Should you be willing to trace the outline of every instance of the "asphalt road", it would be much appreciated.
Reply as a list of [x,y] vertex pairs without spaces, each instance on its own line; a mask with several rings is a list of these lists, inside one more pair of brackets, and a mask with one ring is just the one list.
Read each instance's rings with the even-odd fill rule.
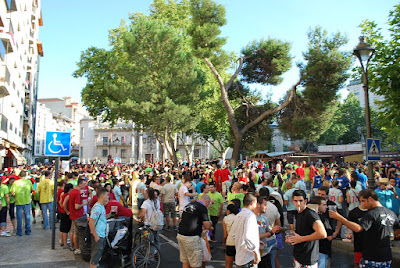
[[[161,235],[161,268],[182,267],[179,258],[179,251],[176,237],[177,231],[163,231]],[[206,267],[223,268],[224,267],[224,248],[221,243],[223,234],[221,221],[217,226],[217,243],[209,243],[213,246],[211,250],[212,256],[212,260],[206,264]],[[353,258],[353,253],[339,249],[334,248],[331,263],[331,268],[347,268],[354,267]],[[285,243],[284,244],[284,248],[279,252],[280,267],[286,268],[287,267],[292,267],[292,253],[293,247]]]

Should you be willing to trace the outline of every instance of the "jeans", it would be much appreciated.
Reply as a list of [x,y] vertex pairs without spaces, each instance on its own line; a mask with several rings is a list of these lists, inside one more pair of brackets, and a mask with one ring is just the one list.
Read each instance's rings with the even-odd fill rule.
[[[44,224],[43,228],[46,229],[48,229],[50,225],[50,230],[52,228],[52,224],[53,206],[53,202],[48,202],[50,203],[43,203],[41,204],[42,206],[43,220]],[[49,215],[47,214],[47,210],[49,210]],[[49,218],[50,216],[50,220],[49,222]],[[49,223],[50,221],[50,224]]]
[[17,228],[17,234],[18,236],[22,236],[22,228],[23,218],[23,214],[24,212],[25,224],[25,234],[29,235],[31,232],[31,203],[23,205],[16,205]]
[[213,230],[212,231],[210,238],[211,240],[215,240],[216,238],[216,226],[218,222],[218,219],[220,219],[216,216],[210,216],[213,228],[215,229]]
[[327,254],[319,253],[318,266],[318,268],[327,268],[328,266],[328,262],[329,258]]
[[137,198],[138,211],[139,210],[140,211],[142,205],[145,200],[144,198]]
[[271,241],[272,242],[268,241],[268,246],[271,242],[272,245],[270,249],[269,253],[271,257],[271,266],[274,267],[275,267],[275,260],[277,252],[277,240],[276,239],[272,241],[275,241],[275,243]]

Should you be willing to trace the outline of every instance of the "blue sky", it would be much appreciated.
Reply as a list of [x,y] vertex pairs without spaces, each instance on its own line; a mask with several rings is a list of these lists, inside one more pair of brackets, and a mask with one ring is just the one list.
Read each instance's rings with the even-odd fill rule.
[[[241,48],[253,40],[270,37],[290,42],[292,46],[291,54],[294,58],[293,67],[302,57],[302,53],[307,47],[307,30],[318,25],[326,29],[331,33],[339,31],[347,35],[349,39],[346,49],[351,50],[358,44],[358,37],[360,33],[358,26],[362,20],[367,19],[373,20],[385,29],[389,12],[398,1],[390,0],[379,1],[375,0],[338,0],[332,1],[316,0],[216,0],[226,7],[227,24],[223,29],[222,35],[228,38],[225,49],[239,53]],[[108,30],[118,26],[122,18],[127,19],[130,12],[143,12],[147,15],[151,0],[74,0],[66,1],[42,0],[42,10],[44,26],[40,28],[39,39],[43,42],[44,56],[40,63],[39,88],[39,98],[49,98],[71,96],[80,102],[80,93],[86,82],[85,79],[76,79],[72,77],[81,52],[92,46],[107,48],[108,44]],[[270,92],[275,101],[282,97],[287,89],[298,80],[298,71],[295,67],[285,74],[283,83],[278,86],[263,89],[264,94]]]

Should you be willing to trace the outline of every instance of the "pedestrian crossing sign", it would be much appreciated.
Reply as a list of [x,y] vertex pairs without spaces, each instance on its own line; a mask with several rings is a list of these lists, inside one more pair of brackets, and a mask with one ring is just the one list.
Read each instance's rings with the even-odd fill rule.
[[367,160],[370,161],[380,161],[381,159],[381,141],[378,139],[367,138]]

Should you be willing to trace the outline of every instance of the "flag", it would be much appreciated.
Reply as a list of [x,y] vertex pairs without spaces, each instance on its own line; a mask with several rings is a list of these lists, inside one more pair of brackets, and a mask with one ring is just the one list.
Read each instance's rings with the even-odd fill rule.
[[98,134],[97,141],[98,144],[100,141],[100,134]]
[[126,143],[126,134],[124,132],[123,141],[122,139],[123,143]]
[[110,135],[110,144],[112,141],[112,132]]

